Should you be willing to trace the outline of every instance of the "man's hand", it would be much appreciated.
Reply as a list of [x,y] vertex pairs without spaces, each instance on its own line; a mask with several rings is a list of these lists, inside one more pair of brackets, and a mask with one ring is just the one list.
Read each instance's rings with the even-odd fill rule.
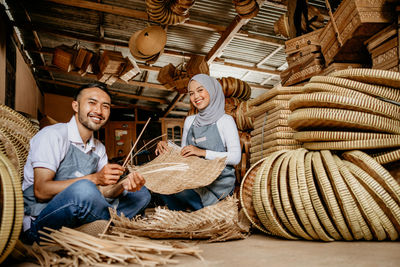
[[115,164],[106,164],[102,169],[102,170],[94,174],[94,180],[93,182],[97,185],[102,185],[102,186],[114,184],[119,180],[120,176],[124,173],[124,169],[121,165]]
[[122,182],[122,185],[125,190],[133,192],[135,191],[139,191],[144,184],[145,184],[145,180],[141,174],[137,172],[132,172],[128,174]]
[[204,150],[192,145],[189,145],[182,148],[181,153],[182,156],[185,157],[193,156],[204,157],[206,156],[206,150]]
[[156,156],[157,155],[162,154],[168,151],[169,150],[168,143],[165,141],[161,141],[157,143],[157,147],[155,151]]

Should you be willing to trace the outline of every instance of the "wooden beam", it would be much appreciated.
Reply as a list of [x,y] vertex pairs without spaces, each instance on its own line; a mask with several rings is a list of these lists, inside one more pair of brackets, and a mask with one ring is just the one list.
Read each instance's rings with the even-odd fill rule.
[[250,19],[243,19],[237,15],[223,33],[220,38],[212,48],[206,56],[206,60],[209,65],[213,62],[215,58],[219,57],[222,52],[235,36],[235,34],[239,31],[242,26],[246,24],[249,20]]
[[[156,98],[152,97],[140,96],[123,92],[121,92],[109,87],[109,92],[113,95],[130,98],[131,99],[144,100],[153,102],[157,102],[161,104],[169,104],[169,102],[165,99]],[[38,80],[42,82],[59,85],[68,87],[73,88],[78,88],[82,85],[81,84],[77,84],[66,82],[54,80],[39,78]]]
[[188,115],[188,111],[177,111],[173,110],[168,114],[175,115],[185,117]]
[[[142,86],[150,88],[158,89],[172,92],[172,90],[168,89],[164,86],[163,85],[159,84],[144,82],[134,81],[132,80],[128,82],[128,84],[136,86]],[[48,71],[55,72],[72,75],[77,76],[81,76],[78,72],[74,71],[66,72],[62,70],[55,67],[51,67],[37,66],[37,68],[42,69]],[[93,74],[86,74],[85,77],[92,79],[97,80],[97,76]],[[127,84],[126,82],[120,79],[119,79],[115,82],[123,84]]]
[[254,72],[257,72],[271,75],[278,76],[280,75],[280,71],[264,69],[262,68],[258,68],[254,66],[250,66],[242,65],[234,63],[225,62],[225,60],[217,58],[214,62],[217,62],[214,64],[220,64],[220,63],[226,66],[247,70]]
[[167,117],[167,116],[174,108],[178,102],[182,99],[185,94],[182,94],[180,93],[178,91],[176,95],[169,105],[164,113],[161,117]]
[[261,66],[271,58],[283,48],[283,46],[280,46],[277,48],[263,59],[258,63],[257,62],[256,66],[259,67]]

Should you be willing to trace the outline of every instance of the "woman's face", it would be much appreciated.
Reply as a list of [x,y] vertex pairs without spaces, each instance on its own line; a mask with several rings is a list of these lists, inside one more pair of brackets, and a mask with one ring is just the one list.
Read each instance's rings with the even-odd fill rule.
[[194,107],[198,109],[198,110],[202,110],[204,109],[209,105],[210,101],[210,96],[208,92],[203,86],[203,85],[198,82],[194,80],[192,80],[189,85],[189,92],[190,100]]

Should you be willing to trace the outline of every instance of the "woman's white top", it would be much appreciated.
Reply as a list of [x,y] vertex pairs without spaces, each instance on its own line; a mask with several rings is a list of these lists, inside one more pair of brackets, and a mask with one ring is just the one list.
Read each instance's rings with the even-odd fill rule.
[[[226,162],[227,165],[235,165],[239,163],[241,159],[241,152],[240,141],[236,124],[232,116],[225,114],[216,122],[219,133],[223,143],[226,148],[227,152],[221,152],[206,150],[206,154],[205,159],[211,160],[223,157],[227,157]],[[181,147],[187,146],[187,135],[189,130],[193,123],[194,119],[196,115],[191,115],[186,118],[184,124]]]

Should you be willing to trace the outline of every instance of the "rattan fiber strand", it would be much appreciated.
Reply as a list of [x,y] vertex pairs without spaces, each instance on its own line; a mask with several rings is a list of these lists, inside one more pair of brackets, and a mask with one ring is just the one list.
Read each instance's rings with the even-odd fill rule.
[[306,108],[296,110],[289,116],[288,121],[289,126],[297,130],[311,127],[315,128],[319,127],[334,128],[336,127],[353,129],[366,130],[388,133],[399,134],[400,132],[400,121],[386,118],[381,116],[355,111],[339,109],[323,108]]

